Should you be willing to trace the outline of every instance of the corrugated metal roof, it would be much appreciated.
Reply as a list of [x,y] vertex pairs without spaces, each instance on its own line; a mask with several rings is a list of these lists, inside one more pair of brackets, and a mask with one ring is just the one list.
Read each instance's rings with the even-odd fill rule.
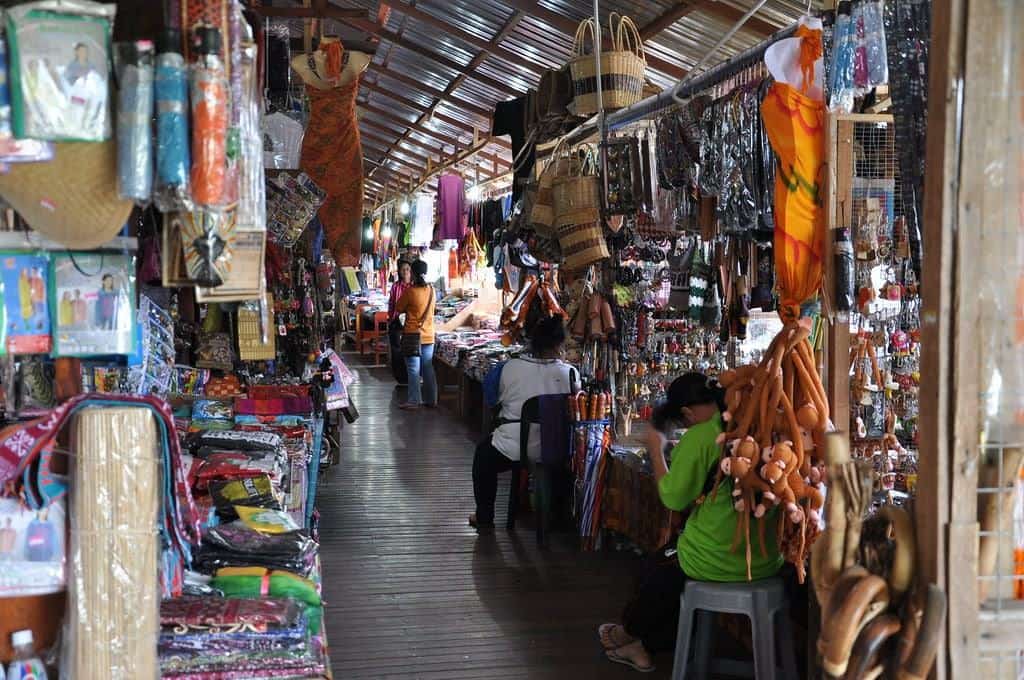
[[[341,34],[343,41],[376,40],[375,68],[363,75],[361,128],[368,133],[364,151],[370,168],[381,162],[384,168],[374,171],[374,184],[389,173],[409,174],[428,157],[435,163],[453,153],[452,141],[462,150],[472,145],[474,128],[486,137],[494,105],[534,87],[543,69],[561,66],[571,55],[575,26],[592,12],[592,0],[393,0],[387,25],[377,27],[378,0],[333,0],[335,6],[366,9],[367,19],[327,23],[326,32]],[[700,60],[757,0],[601,0],[603,25],[614,11],[632,17],[642,32],[651,24],[662,29],[645,39],[649,78],[659,87],[667,87]],[[709,67],[760,42],[773,31],[791,25],[806,9],[806,0],[769,0],[746,27],[737,32],[709,63]],[[511,162],[511,152],[506,142],[487,146],[482,164],[490,173],[497,158],[504,168]],[[302,21],[291,21],[292,35],[301,35]]]

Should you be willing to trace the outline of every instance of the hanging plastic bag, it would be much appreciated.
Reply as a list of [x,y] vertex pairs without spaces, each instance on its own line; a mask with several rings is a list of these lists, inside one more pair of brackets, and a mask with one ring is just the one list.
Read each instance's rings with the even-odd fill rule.
[[219,56],[221,45],[221,33],[215,28],[201,27],[196,30],[197,58],[193,64],[190,75],[192,115],[192,158],[191,179],[193,199],[198,206],[220,206],[225,184],[229,90],[224,65]]
[[188,114],[188,77],[184,58],[181,52],[181,34],[178,30],[168,29],[161,35],[156,64],[154,84],[157,132],[155,204],[161,212],[184,210],[189,204],[189,176],[190,160]]
[[122,198],[131,200],[140,205],[148,204],[152,193],[153,173],[151,121],[153,113],[154,63],[154,44],[147,39],[115,45],[118,67],[117,140],[118,144],[118,193]]

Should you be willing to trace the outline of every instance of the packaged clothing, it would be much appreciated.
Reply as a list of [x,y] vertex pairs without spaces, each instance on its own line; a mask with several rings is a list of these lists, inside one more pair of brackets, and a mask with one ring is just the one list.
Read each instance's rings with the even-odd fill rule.
[[227,432],[206,432],[192,439],[191,443],[193,448],[208,446],[234,450],[251,450],[270,451],[277,450],[281,445],[281,436],[273,432],[229,431]]
[[256,508],[280,509],[280,501],[275,492],[274,487],[269,476],[265,474],[247,478],[231,480],[218,480],[210,482],[209,487],[210,494],[219,512],[233,516],[237,514],[234,510],[236,505],[243,505]]
[[239,521],[210,528],[206,533],[202,546],[196,558],[197,567],[202,571],[213,572],[222,567],[239,566],[258,566],[289,571],[308,577],[314,570],[318,547],[304,530],[272,535],[264,534],[253,530]]
[[302,124],[293,118],[280,112],[275,112],[263,118],[262,125],[265,144],[264,149],[264,164],[266,168],[281,169],[298,169],[304,132]]

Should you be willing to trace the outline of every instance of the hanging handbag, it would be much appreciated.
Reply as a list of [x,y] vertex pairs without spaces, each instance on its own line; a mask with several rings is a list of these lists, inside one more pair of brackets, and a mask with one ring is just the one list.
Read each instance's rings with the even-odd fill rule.
[[[403,357],[419,357],[421,354],[421,332],[418,330],[414,332],[404,332],[401,337],[400,342],[400,349]],[[434,289],[430,285],[430,298],[426,308],[418,323],[418,328],[422,329],[424,323],[432,312],[434,305]]]
[[[642,98],[645,79],[646,61],[642,39],[633,21],[629,18],[613,12],[609,17],[611,49],[601,51],[601,64],[602,104],[606,110],[618,109],[635,103]],[[573,82],[573,103],[574,113],[581,116],[593,114],[598,111],[596,50],[601,48],[595,41],[596,34],[594,19],[588,18],[581,22],[574,37],[572,57],[569,63]],[[587,33],[591,37],[589,53],[587,49]]]

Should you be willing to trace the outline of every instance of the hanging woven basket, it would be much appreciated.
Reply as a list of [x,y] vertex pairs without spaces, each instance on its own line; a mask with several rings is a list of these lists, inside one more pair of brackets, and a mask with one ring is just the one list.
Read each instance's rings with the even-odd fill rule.
[[[612,49],[601,52],[601,85],[603,105],[606,111],[621,108],[634,104],[642,98],[645,82],[646,60],[642,40],[635,24],[629,17],[613,13],[609,17],[609,27]],[[574,38],[573,58],[569,61],[573,84],[573,107],[575,115],[590,115],[598,111],[596,50],[600,48],[596,43],[596,30],[593,17],[581,21]],[[587,37],[589,33],[591,50],[587,51]]]

